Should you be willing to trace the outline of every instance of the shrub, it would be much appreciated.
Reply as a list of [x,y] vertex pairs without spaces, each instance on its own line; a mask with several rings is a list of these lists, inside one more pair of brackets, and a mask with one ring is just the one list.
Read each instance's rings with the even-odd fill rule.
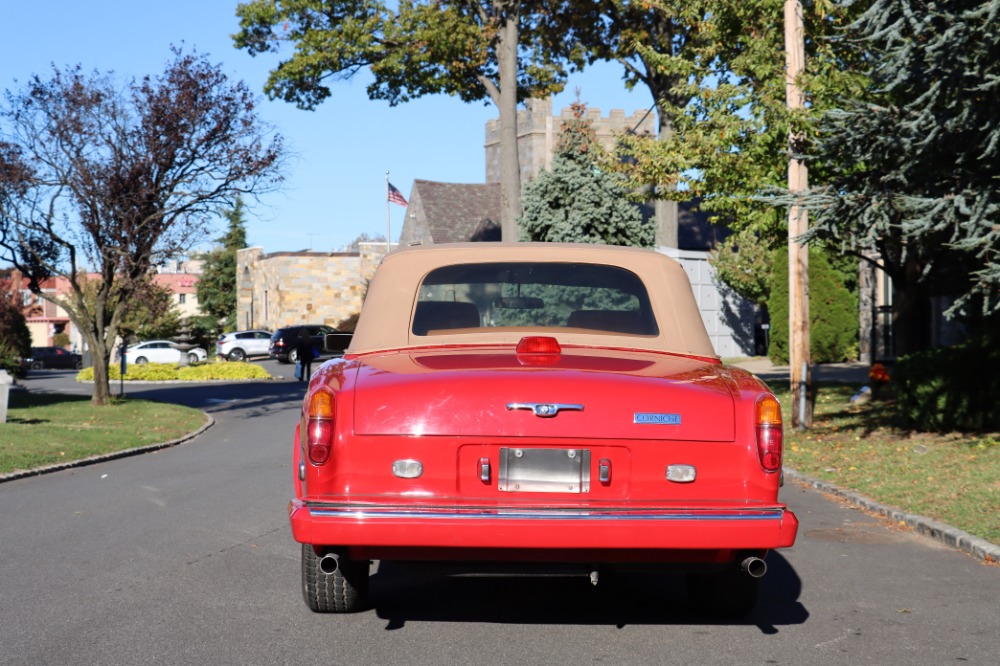
[[[220,362],[180,367],[175,365],[151,363],[129,366],[124,379],[138,381],[201,381],[251,379],[268,379],[272,376],[260,365],[243,362]],[[93,367],[81,370],[77,376],[77,381],[93,381]],[[109,368],[109,380],[121,380],[120,367],[113,363]]]
[[901,426],[919,431],[936,432],[962,431],[979,432],[1000,429],[1000,410],[996,410],[996,396],[1000,394],[1000,336],[985,334],[973,338],[959,345],[920,352],[897,359],[892,380],[896,413]]
[[[823,250],[810,247],[809,266],[810,355],[813,363],[836,362],[857,358],[858,349],[859,316],[857,295],[845,285],[854,282],[832,266]],[[771,317],[769,356],[774,363],[786,365],[789,361],[789,338],[788,327],[789,309],[787,252],[780,250],[774,253],[774,258],[768,307]]]

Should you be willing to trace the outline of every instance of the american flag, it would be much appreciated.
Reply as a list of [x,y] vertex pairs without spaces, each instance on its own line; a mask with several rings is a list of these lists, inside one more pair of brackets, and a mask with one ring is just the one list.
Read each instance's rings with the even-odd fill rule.
[[403,206],[407,206],[408,202],[397,188],[390,183],[387,183],[388,187],[388,201]]

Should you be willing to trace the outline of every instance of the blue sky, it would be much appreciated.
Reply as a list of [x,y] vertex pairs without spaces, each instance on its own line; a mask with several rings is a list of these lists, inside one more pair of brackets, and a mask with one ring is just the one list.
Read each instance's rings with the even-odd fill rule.
[[[267,195],[249,210],[247,226],[249,244],[263,247],[266,252],[312,249],[326,251],[339,249],[362,233],[384,234],[386,228],[385,175],[408,199],[414,179],[470,183],[485,182],[484,123],[498,115],[493,105],[469,104],[448,96],[427,97],[394,107],[367,98],[363,79],[332,84],[333,96],[313,111],[303,111],[284,101],[267,101],[263,94],[264,80],[278,61],[276,56],[251,56],[233,47],[230,35],[237,31],[236,0],[92,0],[88,2],[69,0],[4,1],[4,38],[0,42],[0,89],[18,89],[33,73],[47,78],[52,66],[82,65],[85,71],[113,71],[122,78],[161,73],[169,60],[171,44],[206,53],[233,79],[244,80],[261,97],[260,116],[283,135],[292,154],[282,192]],[[554,99],[555,113],[572,102],[579,87],[582,101],[606,114],[614,107],[630,112],[650,108],[651,98],[646,90],[625,91],[619,65],[600,65],[572,77],[565,92]],[[406,208],[389,206],[392,240],[398,238]],[[225,230],[220,217],[217,237]]]

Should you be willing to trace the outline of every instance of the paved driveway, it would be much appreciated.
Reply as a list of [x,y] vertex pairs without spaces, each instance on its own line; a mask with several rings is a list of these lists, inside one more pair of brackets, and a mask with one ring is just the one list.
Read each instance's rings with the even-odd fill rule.
[[289,380],[266,383],[198,386],[149,385],[129,388],[131,394],[200,406],[214,416],[216,425],[187,443],[155,453],[0,484],[0,664],[66,664],[582,664],[996,664],[1000,648],[1000,569],[875,519],[804,487],[788,485],[782,493],[802,521],[796,547],[771,554],[761,602],[747,621],[719,622],[695,614],[685,600],[682,580],[672,576],[626,576],[593,589],[585,578],[443,578],[386,564],[374,570],[370,610],[349,616],[314,615],[305,608],[299,590],[299,552],[289,533],[286,506],[291,493],[290,438],[303,387]]

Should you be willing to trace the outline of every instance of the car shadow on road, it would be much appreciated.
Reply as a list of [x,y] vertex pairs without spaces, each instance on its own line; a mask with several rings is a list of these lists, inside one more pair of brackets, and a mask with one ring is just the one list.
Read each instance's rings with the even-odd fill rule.
[[778,553],[772,551],[767,558],[769,569],[763,581],[757,606],[749,616],[735,619],[715,617],[697,610],[688,599],[683,574],[621,572],[601,579],[594,587],[586,576],[449,576],[432,570],[393,563],[379,563],[378,571],[371,576],[369,602],[377,616],[387,621],[386,630],[402,629],[408,621],[607,625],[623,628],[628,625],[656,625],[717,624],[758,626],[763,634],[778,633],[778,626],[803,624],[810,615],[799,601],[801,581],[789,562]]
[[151,400],[183,405],[216,414],[239,410],[248,418],[265,416],[299,406],[305,393],[305,385],[297,382],[279,381],[263,381],[259,382],[232,382],[209,384],[173,384],[157,386],[145,385],[126,386],[126,395],[131,398]]

